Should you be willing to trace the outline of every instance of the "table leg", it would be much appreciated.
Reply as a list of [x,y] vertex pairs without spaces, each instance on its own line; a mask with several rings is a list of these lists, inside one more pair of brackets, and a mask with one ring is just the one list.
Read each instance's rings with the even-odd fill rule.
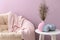
[[39,40],[41,40],[41,35],[39,35]]
[[56,40],[56,35],[51,35],[51,40]]
[[39,40],[44,40],[44,35],[39,35]]

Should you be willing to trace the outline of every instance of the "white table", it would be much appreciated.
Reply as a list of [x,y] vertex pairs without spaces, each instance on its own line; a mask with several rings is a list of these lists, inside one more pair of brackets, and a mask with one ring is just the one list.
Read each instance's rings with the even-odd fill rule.
[[60,30],[56,29],[56,31],[48,32],[41,32],[37,29],[36,28],[35,32],[41,35],[39,35],[39,40],[44,40],[44,35],[50,35],[51,36],[51,40],[56,40],[56,35],[60,34]]

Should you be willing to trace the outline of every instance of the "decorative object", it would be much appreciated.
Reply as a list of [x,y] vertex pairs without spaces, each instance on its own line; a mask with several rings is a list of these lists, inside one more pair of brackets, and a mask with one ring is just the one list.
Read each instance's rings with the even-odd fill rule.
[[43,31],[43,27],[45,24],[43,20],[38,26],[39,31]]
[[56,30],[56,26],[53,24],[48,24],[49,26],[49,31],[55,31]]
[[46,24],[43,28],[43,32],[49,32],[49,26],[47,25]]
[[43,28],[43,32],[47,32],[54,31],[56,30],[56,26],[53,24],[46,24]]
[[48,9],[47,11],[48,8],[45,3],[46,2],[42,3],[39,11],[40,13],[41,22],[38,26],[38,28],[41,32],[42,30],[42,29],[45,23],[46,15],[47,17],[47,13]]

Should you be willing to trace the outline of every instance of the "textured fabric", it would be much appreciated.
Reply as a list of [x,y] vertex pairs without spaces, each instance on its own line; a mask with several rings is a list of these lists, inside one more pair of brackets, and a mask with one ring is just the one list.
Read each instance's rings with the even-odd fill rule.
[[35,37],[34,26],[32,23],[25,19],[23,23],[22,27],[18,32],[19,34],[19,31],[22,35],[22,38],[25,40],[35,40]]
[[0,25],[7,25],[8,23],[8,16],[9,12],[7,13],[3,14],[5,13],[0,14]]
[[35,36],[34,29],[35,31],[34,26],[30,21],[29,21],[21,16],[19,16],[18,19],[18,24],[14,26],[14,31],[12,32],[21,33],[23,39],[26,40],[35,40]]
[[8,25],[0,25],[0,32],[8,32]]
[[0,32],[6,32],[4,31],[8,32],[8,26],[11,24],[9,22],[11,21],[7,20],[11,18],[10,17],[11,12],[6,12],[8,13],[1,13],[0,16]]
[[21,34],[13,33],[0,33],[0,40],[23,40],[21,38]]
[[13,30],[15,25],[17,25],[17,17],[19,17],[15,14],[10,13],[9,15],[8,24],[8,30],[9,32],[13,32],[15,30]]

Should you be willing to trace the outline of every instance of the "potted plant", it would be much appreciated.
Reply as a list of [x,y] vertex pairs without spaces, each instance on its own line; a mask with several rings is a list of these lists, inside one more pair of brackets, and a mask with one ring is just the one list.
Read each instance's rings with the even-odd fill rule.
[[42,31],[42,29],[45,23],[46,15],[47,17],[47,13],[48,9],[47,11],[48,7],[45,5],[47,4],[41,4],[41,6],[39,12],[41,13],[39,13],[41,20],[41,22],[38,26],[38,30],[41,31]]

